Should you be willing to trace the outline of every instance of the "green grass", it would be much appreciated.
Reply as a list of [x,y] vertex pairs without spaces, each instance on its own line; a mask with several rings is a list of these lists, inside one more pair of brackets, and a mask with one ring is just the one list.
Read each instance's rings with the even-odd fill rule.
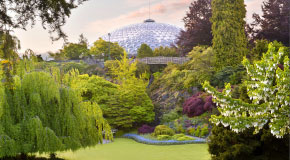
[[116,138],[113,143],[98,145],[96,147],[84,149],[79,150],[73,153],[73,152],[58,153],[57,157],[66,159],[71,160],[209,160],[210,156],[207,150],[208,147],[207,144],[197,144],[175,145],[162,146],[152,145],[147,145],[135,142],[134,140],[121,138]]

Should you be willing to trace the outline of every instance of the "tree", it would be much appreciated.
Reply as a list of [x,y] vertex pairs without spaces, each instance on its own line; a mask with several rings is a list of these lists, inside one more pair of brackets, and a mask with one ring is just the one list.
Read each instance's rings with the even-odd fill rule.
[[252,134],[254,130],[253,128],[246,129],[246,130],[240,133],[236,133],[232,131],[229,127],[224,127],[221,125],[217,126],[213,126],[211,134],[209,137],[208,146],[209,144],[209,152],[211,155],[212,160],[243,160],[247,159],[256,160],[285,160],[289,158],[289,136],[285,136],[284,138],[278,139],[272,135],[270,130],[268,127],[264,127],[259,133],[254,135]]
[[[264,126],[269,125],[272,134],[277,137],[280,138],[289,134],[290,132],[289,118],[290,112],[289,108],[290,100],[290,61],[287,55],[286,48],[282,46],[277,53],[276,49],[270,43],[268,51],[263,57],[261,61],[255,62],[252,66],[247,59],[244,59],[243,63],[246,68],[249,78],[246,84],[248,91],[248,95],[252,101],[251,103],[247,103],[238,99],[231,98],[231,85],[227,83],[226,87],[222,93],[219,92],[214,88],[209,85],[209,81],[203,84],[204,89],[209,93],[213,95],[214,101],[218,104],[218,108],[221,113],[219,116],[212,116],[211,122],[217,125],[220,123],[225,127],[230,126],[233,131],[237,132],[241,132],[248,128],[253,127],[255,128],[255,133],[258,133]],[[285,67],[278,67],[282,62]]]
[[44,29],[48,28],[50,34],[56,32],[58,36],[52,39],[57,40],[60,38],[65,38],[66,36],[61,27],[66,23],[66,17],[69,17],[71,13],[71,10],[77,7],[85,1],[88,0],[69,0],[71,1],[57,0],[52,1],[46,0],[41,0],[43,1],[35,0],[24,1],[12,0],[5,0],[0,2],[0,30],[15,29],[15,28],[26,29],[27,25],[31,24],[31,26],[35,25],[36,20],[39,18]]
[[[113,43],[111,42],[108,42],[100,38],[99,40],[95,41],[93,45],[90,50],[90,54],[93,55],[98,56],[98,57],[107,59],[111,58],[112,60],[119,59],[120,59],[122,54],[123,54],[124,50],[121,46],[119,46],[117,42]],[[109,53],[109,43],[110,43],[110,56]]]
[[212,16],[211,1],[213,0],[197,0],[190,4],[189,11],[183,19],[183,21],[185,24],[185,31],[181,31],[180,36],[179,34],[177,44],[178,46],[179,52],[184,55],[191,51],[193,47],[200,45],[206,45],[210,46],[212,43],[211,25],[210,18]]
[[7,77],[1,74],[0,92],[1,98],[0,105],[1,111],[0,124],[1,128],[0,135],[0,142],[1,148],[0,153],[0,157],[12,157],[21,154],[25,155],[33,153],[54,153],[58,151],[75,150],[83,147],[93,146],[103,141],[103,131],[105,132],[105,136],[108,140],[112,138],[110,127],[105,119],[103,118],[101,109],[96,103],[88,101],[82,101],[80,95],[77,90],[74,90],[64,83],[75,74],[63,76],[66,78],[62,80],[58,70],[52,69],[51,73],[27,70],[29,68],[25,59],[21,61],[17,75],[13,77],[13,81],[11,82],[12,88],[8,88],[4,83]]
[[177,57],[179,56],[177,52],[176,48],[170,47],[165,47],[161,46],[159,47],[154,49],[153,54],[154,57],[158,56],[171,57]]
[[262,39],[266,39],[270,41],[275,41],[282,42],[285,46],[289,46],[289,25],[290,4],[289,0],[265,0],[263,3],[262,10],[263,14],[261,18],[256,12],[253,16],[254,21],[251,25],[252,30],[251,35],[252,40]]
[[150,98],[147,94],[146,89],[146,84],[143,78],[139,79],[135,77],[137,67],[136,66],[136,62],[131,63],[127,56],[125,51],[122,59],[117,61],[118,65],[117,66],[113,65],[110,68],[111,73],[115,78],[119,85],[117,92],[112,98],[108,107],[103,108],[105,116],[108,120],[112,126],[115,126],[119,128],[130,128],[133,126],[137,126],[146,123],[152,122],[155,118],[154,107]]
[[80,56],[83,55],[88,55],[89,51],[89,49],[88,49],[86,44],[78,43],[80,44],[74,43],[70,43],[66,44],[62,50],[63,53],[65,57],[69,57],[68,58],[73,60],[76,59],[80,59]]
[[244,0],[212,0],[212,15],[211,20],[212,24],[213,44],[213,49],[216,60],[216,70],[220,70],[227,66],[236,66],[240,64],[242,60],[243,56],[245,56],[247,51],[247,41],[244,28],[246,23],[244,19],[245,19],[246,9],[245,10]]
[[151,47],[146,44],[142,44],[138,50],[137,53],[137,58],[152,57],[153,57],[153,50],[150,48]]

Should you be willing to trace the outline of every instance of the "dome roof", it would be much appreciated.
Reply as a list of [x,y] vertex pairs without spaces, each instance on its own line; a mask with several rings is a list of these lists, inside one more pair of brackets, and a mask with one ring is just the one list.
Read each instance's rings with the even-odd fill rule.
[[[144,43],[148,45],[153,49],[157,48],[161,46],[170,46],[170,45],[175,43],[177,36],[181,30],[181,29],[172,25],[161,23],[157,23],[153,20],[151,19],[147,19],[142,23],[130,25],[116,30],[110,33],[110,41],[113,42],[118,42],[119,45],[126,49],[127,53],[132,55],[136,55],[137,53],[138,48]],[[102,38],[107,41],[109,40],[109,35],[106,35],[102,37]]]

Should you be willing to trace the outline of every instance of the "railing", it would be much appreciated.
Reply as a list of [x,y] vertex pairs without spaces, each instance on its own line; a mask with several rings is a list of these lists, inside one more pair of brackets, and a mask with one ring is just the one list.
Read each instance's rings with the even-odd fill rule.
[[169,63],[182,64],[190,60],[188,59],[190,58],[184,57],[146,57],[144,58],[140,58],[134,59],[134,61],[139,60],[137,61],[142,62],[146,64],[167,64]]

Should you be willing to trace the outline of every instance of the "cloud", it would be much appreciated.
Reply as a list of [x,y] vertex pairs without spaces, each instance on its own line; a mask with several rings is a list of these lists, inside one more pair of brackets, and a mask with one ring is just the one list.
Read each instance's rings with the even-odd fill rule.
[[[154,3],[151,7],[151,18],[159,22],[164,22],[174,24],[181,27],[184,25],[181,22],[181,20],[185,14],[191,2],[191,0],[163,0],[156,3]],[[141,23],[143,20],[148,19],[149,15],[149,11],[148,7],[142,7],[138,9],[133,11],[126,14],[121,15],[115,18],[103,20],[98,20],[91,23],[86,27],[86,31],[92,33],[99,33],[98,36],[102,36],[102,35],[112,31],[120,27],[135,23]],[[128,0],[126,1],[130,1],[132,0]]]

